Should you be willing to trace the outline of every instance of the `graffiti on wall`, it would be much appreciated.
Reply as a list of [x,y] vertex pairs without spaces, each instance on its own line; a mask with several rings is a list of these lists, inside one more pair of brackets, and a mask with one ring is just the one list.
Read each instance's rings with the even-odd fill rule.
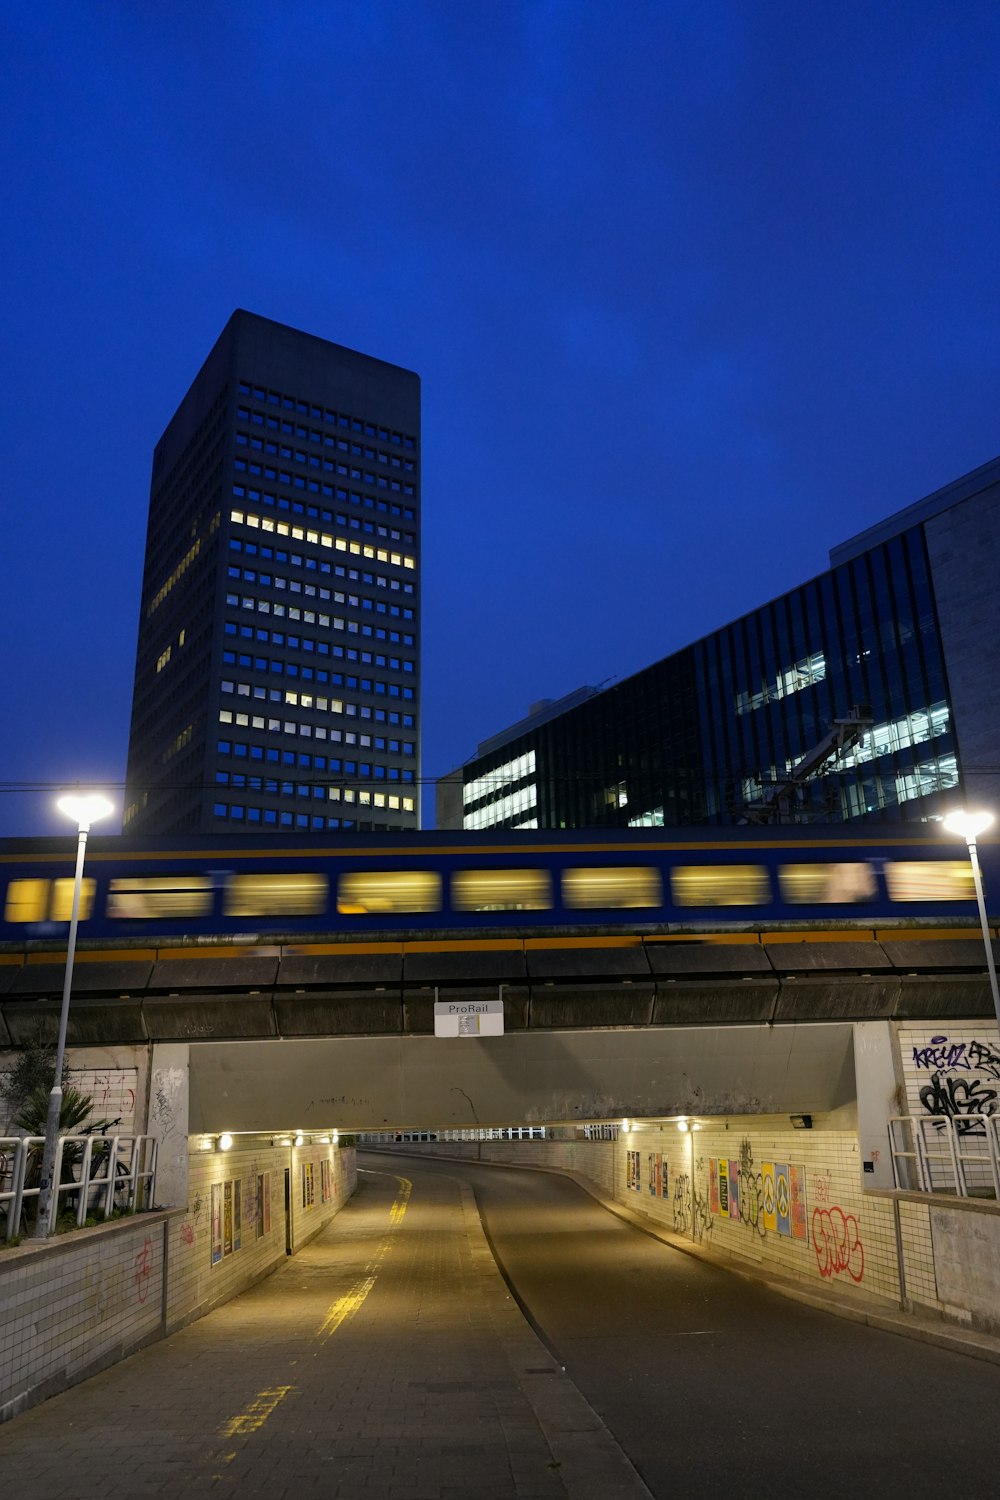
[[995,1043],[977,1036],[934,1034],[927,1044],[912,1047],[912,1065],[916,1080],[917,1099],[922,1112],[939,1120],[954,1119],[960,1135],[981,1135],[985,1133],[985,1119],[1000,1112],[1000,1051]]
[[814,1207],[812,1219],[812,1235],[819,1273],[822,1278],[828,1279],[846,1272],[855,1283],[860,1283],[864,1276],[865,1258],[857,1218],[852,1214],[846,1214],[837,1204],[827,1208]]

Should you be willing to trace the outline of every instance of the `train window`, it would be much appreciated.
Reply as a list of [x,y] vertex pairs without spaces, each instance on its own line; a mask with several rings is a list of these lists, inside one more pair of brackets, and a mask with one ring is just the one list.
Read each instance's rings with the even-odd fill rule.
[[440,910],[441,904],[441,876],[432,871],[390,871],[386,872],[357,872],[341,875],[339,879],[337,909],[341,915],[358,914],[427,912]]
[[771,899],[770,883],[767,868],[759,865],[733,865],[714,866],[677,866],[670,871],[670,878],[673,900],[676,905],[690,907],[737,906],[755,906],[768,904]]
[[779,882],[783,899],[790,904],[826,904],[860,902],[874,900],[877,895],[877,882],[874,868],[869,863],[859,862],[782,865],[779,869]]
[[[37,922],[48,920],[67,922],[71,921],[74,880],[70,878],[53,880],[30,878],[13,880],[8,883],[5,907],[5,920],[10,923]],[[86,878],[82,881],[79,920],[87,920],[92,914],[96,881]]]
[[567,907],[579,909],[641,908],[659,907],[663,900],[661,876],[658,870],[648,867],[621,867],[617,868],[572,868],[564,871],[562,877],[563,902]]
[[455,872],[451,880],[452,909],[463,911],[549,910],[553,905],[551,876],[548,871],[536,869],[493,869]]
[[970,860],[936,860],[932,861],[887,861],[884,868],[890,899],[896,901],[975,900],[975,890]]
[[124,877],[110,879],[107,907],[107,916],[112,919],[129,920],[175,917],[194,917],[210,914],[212,907],[212,888],[209,878],[195,876],[185,877],[173,876],[169,877]]
[[329,895],[327,876],[310,873],[294,874],[256,874],[231,876],[227,882],[224,908],[226,916],[304,916],[325,914]]

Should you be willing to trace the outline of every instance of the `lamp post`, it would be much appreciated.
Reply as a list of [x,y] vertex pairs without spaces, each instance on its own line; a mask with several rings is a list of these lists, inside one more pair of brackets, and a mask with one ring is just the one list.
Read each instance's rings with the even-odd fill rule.
[[947,831],[964,837],[967,843],[986,954],[992,997],[999,1028],[1000,1024],[1000,994],[988,923],[976,841],[978,835],[993,823],[993,815],[987,812],[969,812],[960,809],[944,818],[944,826]]
[[53,1178],[62,1104],[62,1074],[79,915],[86,844],[91,823],[113,812],[112,804],[100,794],[66,795],[57,802],[58,808],[78,824],[78,844],[66,962],[53,1084],[50,1092],[40,1180],[35,1238],[44,1240],[48,1237],[53,1187]]

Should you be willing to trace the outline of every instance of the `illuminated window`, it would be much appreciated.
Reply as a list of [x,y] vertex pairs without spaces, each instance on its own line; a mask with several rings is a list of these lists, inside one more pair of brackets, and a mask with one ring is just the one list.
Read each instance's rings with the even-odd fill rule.
[[112,878],[109,884],[107,914],[110,918],[124,920],[169,917],[195,917],[211,914],[213,900],[211,881],[205,876],[173,876],[169,877],[127,878]]
[[227,883],[225,897],[225,914],[231,916],[319,915],[325,913],[328,899],[328,879],[323,875],[307,873],[285,875],[275,874],[231,876]]
[[975,901],[975,890],[970,860],[936,860],[932,861],[887,861],[884,868],[891,901]]
[[339,878],[337,909],[340,914],[359,914],[425,912],[441,910],[441,878],[437,873],[426,871],[394,871],[390,872],[357,872],[343,875]]
[[657,869],[645,867],[625,867],[612,869],[590,868],[577,868],[564,870],[562,877],[563,902],[567,907],[580,909],[660,907],[663,899],[661,875]]
[[777,674],[774,680],[762,684],[757,692],[741,692],[736,695],[736,714],[743,715],[756,709],[771,701],[778,701],[826,678],[826,663],[823,653],[814,653]]
[[451,880],[452,907],[457,911],[545,910],[552,907],[552,886],[550,873],[544,870],[522,869],[456,871]]
[[720,866],[678,866],[671,870],[670,878],[673,900],[676,905],[688,907],[737,906],[755,906],[770,903],[771,896],[768,872],[762,865],[734,865]]
[[[5,908],[5,920],[12,923],[46,921],[69,922],[71,918],[74,880],[70,878],[51,880],[33,878],[13,880],[8,885]],[[85,878],[82,882],[79,917],[81,921],[88,919],[92,913],[96,881]]]
[[877,894],[877,882],[874,868],[870,864],[845,862],[784,865],[779,869],[779,883],[783,899],[790,904],[816,904],[862,902],[875,899]]

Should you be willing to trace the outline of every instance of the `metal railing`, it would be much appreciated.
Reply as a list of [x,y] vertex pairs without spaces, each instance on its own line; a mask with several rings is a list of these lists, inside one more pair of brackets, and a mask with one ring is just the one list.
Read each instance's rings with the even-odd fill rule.
[[889,1119],[889,1141],[896,1188],[917,1192],[950,1194],[965,1198],[1000,1198],[1000,1116],[952,1117],[924,1116],[896,1116]]
[[[88,1217],[108,1219],[116,1212],[130,1214],[153,1206],[158,1141],[150,1135],[107,1135],[82,1133],[58,1137],[49,1225],[51,1234],[61,1213],[73,1212],[77,1225],[83,1227]],[[35,1136],[13,1137],[0,1137],[0,1214],[7,1243],[24,1232],[27,1204],[39,1197],[38,1177],[45,1137]]]

